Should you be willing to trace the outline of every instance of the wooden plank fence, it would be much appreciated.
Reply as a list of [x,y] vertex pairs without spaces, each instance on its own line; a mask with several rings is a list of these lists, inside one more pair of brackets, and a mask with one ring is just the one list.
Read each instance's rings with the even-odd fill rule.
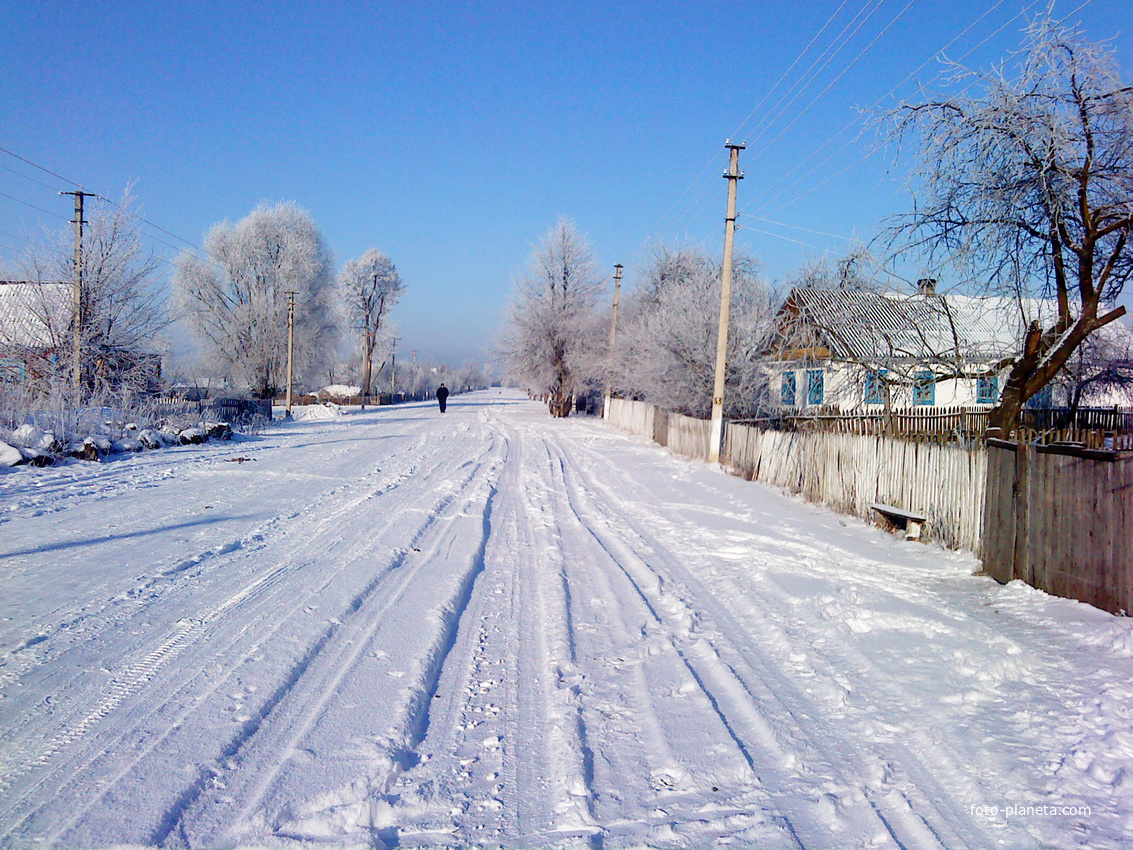
[[[929,444],[889,437],[820,431],[774,431],[727,422],[721,459],[738,475],[776,485],[834,509],[869,520],[874,519],[869,504],[881,502],[927,515],[924,536],[950,547],[979,551],[986,480],[986,452],[980,442],[969,446]],[[705,460],[708,455],[711,422],[658,410],[643,402],[612,398],[607,418],[616,427],[657,440],[683,456]]]
[[[844,513],[874,520],[871,504],[881,503],[926,516],[924,536],[949,547],[971,550],[982,558],[986,572],[1003,583],[1018,579],[1051,594],[1077,599],[1113,613],[1133,613],[1133,450],[1133,438],[1123,433],[1108,433],[1104,450],[1087,446],[976,440],[947,443],[831,429],[771,430],[749,424],[726,423],[722,460],[732,471],[747,478],[773,484]],[[614,400],[609,417],[614,424],[666,443],[673,451],[695,458],[707,458],[710,422],[655,410],[645,403]],[[1066,429],[1059,434],[1081,437],[1081,432]]]
[[745,478],[771,483],[844,513],[870,520],[875,518],[869,505],[879,502],[926,515],[925,537],[951,547],[979,552],[988,458],[983,446],[936,445],[887,437],[824,432],[777,432],[729,423],[725,431],[724,462]]
[[989,482],[986,493],[983,558],[986,573],[1004,583],[1017,578],[1051,594],[1077,599],[1113,613],[1133,613],[1133,454],[1056,446],[1046,447],[991,440],[988,447]]
[[654,405],[635,400],[612,398],[605,412],[605,418],[614,426],[631,433],[651,439],[654,439],[654,418],[657,411]]

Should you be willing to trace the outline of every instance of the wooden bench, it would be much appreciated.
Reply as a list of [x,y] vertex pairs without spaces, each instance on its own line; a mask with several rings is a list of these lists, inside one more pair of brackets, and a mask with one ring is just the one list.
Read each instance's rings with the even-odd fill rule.
[[898,530],[905,530],[907,540],[916,540],[920,538],[923,525],[928,520],[925,516],[908,510],[880,503],[874,503],[869,506],[879,514],[887,530],[891,531]]

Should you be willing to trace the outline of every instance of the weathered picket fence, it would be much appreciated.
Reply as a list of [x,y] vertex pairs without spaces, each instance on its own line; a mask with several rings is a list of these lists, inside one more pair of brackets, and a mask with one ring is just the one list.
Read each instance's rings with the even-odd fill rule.
[[876,518],[870,505],[880,503],[926,515],[925,536],[950,547],[979,552],[988,456],[983,446],[938,445],[885,437],[826,432],[769,432],[751,426],[728,424],[722,460],[740,476],[772,484],[839,511],[866,519]]
[[[738,475],[773,484],[805,498],[866,519],[875,519],[870,505],[878,502],[927,515],[925,536],[950,547],[979,551],[986,482],[986,451],[982,445],[939,445],[876,435],[871,436],[825,431],[801,432],[763,430],[753,426],[726,423],[721,460]],[[711,422],[655,410],[651,404],[612,398],[607,417],[612,425],[669,446],[674,452],[696,459],[707,459]],[[664,430],[655,427],[664,421]]]

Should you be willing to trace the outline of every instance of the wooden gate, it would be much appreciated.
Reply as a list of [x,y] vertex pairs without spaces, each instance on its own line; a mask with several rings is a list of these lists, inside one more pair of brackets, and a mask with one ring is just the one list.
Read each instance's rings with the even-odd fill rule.
[[1133,453],[1091,450],[1065,446],[1036,446],[989,439],[982,554],[985,571],[1001,583],[1017,579],[1049,593],[1082,601],[1114,613],[1133,613]]

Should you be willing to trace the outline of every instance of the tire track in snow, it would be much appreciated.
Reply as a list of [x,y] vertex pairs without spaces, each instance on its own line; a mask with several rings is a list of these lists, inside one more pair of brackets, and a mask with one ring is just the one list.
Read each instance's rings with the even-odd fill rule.
[[[640,841],[640,828],[655,829],[644,838],[647,844],[672,830],[675,808],[687,799],[689,810],[674,818],[683,830],[698,829],[690,838],[694,843],[727,837],[754,842],[760,846],[800,847],[796,818],[779,812],[763,789],[764,782],[782,774],[778,767],[785,755],[763,717],[745,700],[738,697],[738,683],[727,679],[697,652],[704,642],[698,634],[695,612],[688,610],[669,617],[626,563],[640,560],[627,550],[618,551],[594,531],[595,514],[579,505],[581,497],[568,452],[558,445],[551,445],[551,461],[561,504],[557,515],[576,519],[576,533],[569,537],[568,557],[575,582],[595,593],[601,606],[592,627],[579,637],[599,646],[588,654],[596,660],[633,647],[635,640],[624,628],[627,623],[640,623],[633,669],[639,673],[648,667],[655,680],[647,682],[641,675],[620,693],[634,703],[629,726],[625,717],[601,717],[599,730],[632,740],[645,738],[641,765],[626,765],[616,740],[602,751],[611,760],[609,781],[617,784],[606,792],[619,804],[628,797],[629,805],[607,807],[602,814],[607,829]],[[698,763],[717,741],[730,739],[738,756],[730,764],[717,752],[707,775],[689,776],[706,768]],[[665,698],[663,688],[674,689],[666,704],[669,721],[681,723],[665,732],[654,703]],[[620,631],[623,639],[619,648],[600,638]],[[600,714],[593,691],[584,704],[591,713]],[[684,715],[682,708],[695,701],[699,719]],[[675,744],[683,747],[684,764],[672,751]],[[657,812],[652,819],[640,816],[651,811]],[[656,590],[665,593],[657,575]]]
[[[761,647],[773,645],[783,636],[769,633],[766,617],[753,619],[742,626],[710,592],[692,593],[697,581],[674,555],[644,530],[637,516],[600,479],[575,463],[571,472],[581,482],[570,490],[593,532],[612,551],[624,554],[619,560],[641,578],[634,580],[642,594],[651,594],[659,614],[668,607],[673,614],[707,612],[706,626],[719,634],[714,642],[698,641],[692,648],[703,668],[714,672],[704,684],[719,694],[730,694],[741,719],[745,713],[773,733],[776,740],[786,741],[785,753],[797,752],[796,764],[806,764],[813,775],[815,761],[821,759],[824,773],[840,779],[817,796],[824,809],[844,818],[870,811],[898,847],[982,847],[989,841],[967,815],[942,801],[937,782],[916,758],[907,766],[906,775],[924,781],[929,791],[901,792],[895,776],[879,791],[870,790],[894,768],[858,742],[845,737],[831,742],[813,700],[783,674],[781,665]],[[766,706],[779,705],[776,715],[790,718],[795,730],[780,723],[767,727]],[[808,846],[822,846],[821,825],[803,834]],[[673,576],[666,582],[650,564],[659,564]],[[761,639],[758,645],[749,636],[753,623]],[[727,661],[715,644],[728,648]],[[804,820],[814,821],[813,814],[803,811]],[[839,669],[839,661],[831,660],[831,669]],[[602,510],[594,506],[601,493]],[[695,597],[695,609],[688,600]]]
[[[22,773],[44,766],[51,758],[77,742],[136,693],[230,612],[237,609],[247,616],[249,602],[262,596],[280,581],[305,568],[310,561],[291,555],[285,563],[247,584],[221,604],[198,617],[183,619],[158,647],[133,662],[113,680],[110,690],[96,707],[77,722],[63,729],[38,756],[22,760],[18,772],[9,777],[9,784]],[[324,491],[314,504],[329,502],[334,509],[315,512],[316,530],[335,526],[346,516],[374,497],[387,494],[409,482],[417,489],[428,492],[429,485],[414,478],[415,464],[407,472],[385,477],[378,485],[344,502],[334,503],[333,496],[345,494],[361,486],[357,480]],[[163,733],[155,736],[145,751],[116,774],[115,783],[128,776],[131,766],[147,754],[184,721],[183,714]],[[428,527],[437,515],[455,496],[441,489],[437,494],[439,505],[421,515],[421,521]],[[284,535],[274,535],[273,543],[280,545],[290,535],[309,540],[314,532],[309,525],[292,526]],[[71,827],[96,802],[92,800],[79,807],[62,830]],[[313,589],[293,605],[291,617],[300,611],[318,589]],[[278,627],[269,631],[246,655],[251,655],[277,632]],[[73,773],[86,768],[102,751],[97,748]],[[42,788],[51,783],[50,774],[37,781],[33,787]],[[281,696],[273,694],[265,704],[272,708]],[[397,566],[396,562],[373,581],[378,582]],[[279,604],[269,596],[261,604],[270,607]],[[274,526],[285,520],[287,516],[274,518],[268,525]],[[207,691],[210,695],[222,684],[223,678]],[[342,564],[336,572],[344,572],[350,565]],[[97,795],[102,796],[112,788],[112,783]],[[240,547],[228,547],[230,553],[237,553]],[[469,481],[476,474],[474,469],[468,473]],[[21,818],[24,823],[34,811]],[[264,535],[258,533],[254,536],[261,540]],[[287,618],[279,618],[280,625]]]
[[[406,552],[391,584],[370,587],[308,656],[280,699],[273,700],[265,717],[285,705],[295,717],[272,728],[270,742],[246,736],[227,748],[223,759],[238,755],[254,763],[257,757],[245,758],[244,748],[267,750],[267,764],[243,781],[248,785],[236,812],[229,814],[227,806],[211,812],[216,800],[205,795],[211,775],[222,772],[218,766],[191,787],[170,812],[151,842],[161,845],[175,838],[189,845],[203,832],[212,842],[222,825],[216,822],[218,813],[223,811],[225,834],[236,838],[248,829],[287,764],[286,754],[304,749],[303,742],[340,696],[341,685],[355,677],[354,671],[378,632],[411,592],[421,591],[420,576],[436,566],[450,529],[440,521],[461,516],[474,506],[479,506],[483,535],[481,546],[460,574],[451,593],[442,604],[438,630],[420,658],[421,677],[408,688],[408,700],[391,720],[390,770],[384,775],[368,775],[362,784],[368,788],[387,788],[401,772],[419,759],[417,748],[429,730],[431,708],[441,671],[455,643],[456,635],[477,579],[484,567],[483,546],[490,531],[496,488],[490,480],[501,463],[496,459],[468,468],[466,481],[439,504],[414,540],[412,549],[421,551],[412,568],[405,568]],[[273,831],[280,837],[289,835],[286,824]],[[271,762],[271,753],[286,755]]]

